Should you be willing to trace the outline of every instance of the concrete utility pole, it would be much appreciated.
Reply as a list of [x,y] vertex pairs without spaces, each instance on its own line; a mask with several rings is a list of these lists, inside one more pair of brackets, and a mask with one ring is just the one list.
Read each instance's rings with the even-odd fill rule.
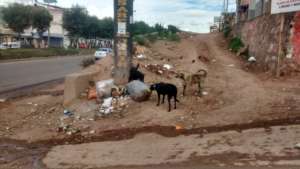
[[128,83],[129,76],[129,72],[132,65],[132,43],[131,28],[133,21],[133,1],[135,0],[114,0],[114,31],[115,29],[114,36],[114,64],[113,77],[116,85],[124,85]]

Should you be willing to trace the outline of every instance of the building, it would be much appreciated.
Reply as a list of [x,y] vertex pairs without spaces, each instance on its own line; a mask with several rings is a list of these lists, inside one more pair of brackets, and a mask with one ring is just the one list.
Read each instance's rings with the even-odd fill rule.
[[[62,47],[68,45],[65,43],[68,43],[68,39],[66,35],[66,31],[63,29],[63,25],[62,24],[64,8],[61,8],[57,6],[45,4],[33,1],[34,0],[21,0],[23,1],[17,0],[3,0],[0,4],[0,43],[16,41],[17,37],[16,33],[15,33],[6,26],[4,22],[1,18],[1,6],[3,7],[8,5],[9,3],[14,2],[22,3],[28,5],[37,5],[46,8],[50,13],[53,17],[49,31],[50,32],[46,31],[43,35],[43,46],[48,46],[48,36],[49,38],[49,42],[50,42],[49,46],[54,47]],[[35,30],[31,28],[24,30],[24,32],[21,36],[21,40],[25,46],[29,45],[35,47],[37,47],[37,38],[39,38],[38,34],[37,34],[36,30]]]

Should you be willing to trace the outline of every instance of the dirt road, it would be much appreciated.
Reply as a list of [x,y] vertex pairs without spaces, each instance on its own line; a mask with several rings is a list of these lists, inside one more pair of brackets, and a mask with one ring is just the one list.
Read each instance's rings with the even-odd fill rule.
[[[145,73],[146,83],[150,84],[162,81],[176,84],[182,93],[182,84],[180,79],[175,78],[174,72],[194,73],[201,69],[208,70],[208,77],[205,82],[204,90],[208,94],[201,98],[195,95],[197,86],[188,86],[187,97],[179,96],[180,103],[177,110],[167,111],[167,105],[156,106],[156,95],[152,95],[149,101],[141,103],[130,102],[128,109],[120,116],[111,116],[94,120],[90,120],[94,113],[88,105],[93,105],[97,108],[96,102],[83,100],[76,106],[74,118],[68,118],[70,128],[78,129],[79,133],[69,136],[56,132],[63,110],[61,96],[39,96],[21,99],[5,104],[0,104],[0,135],[11,139],[26,140],[31,142],[26,152],[32,149],[30,145],[34,147],[34,159],[10,158],[0,157],[0,167],[9,168],[30,168],[30,166],[37,165],[41,168],[58,169],[67,169],[104,168],[114,169],[133,168],[138,169],[143,168],[166,169],[173,168],[234,169],[238,168],[253,169],[269,168],[280,169],[298,169],[300,165],[300,151],[294,146],[300,142],[300,84],[299,78],[284,78],[280,79],[266,78],[265,74],[256,74],[245,71],[243,61],[226,49],[226,41],[218,34],[202,34],[198,35],[189,35],[182,38],[181,42],[171,42],[159,41],[149,47],[145,53],[146,59],[134,59],[135,63],[141,63],[141,70]],[[174,67],[163,74],[147,69],[148,64],[157,65],[169,64]],[[0,150],[14,154],[12,150],[0,144]],[[176,126],[182,128],[182,130],[175,130]],[[4,161],[1,167],[1,160]]]

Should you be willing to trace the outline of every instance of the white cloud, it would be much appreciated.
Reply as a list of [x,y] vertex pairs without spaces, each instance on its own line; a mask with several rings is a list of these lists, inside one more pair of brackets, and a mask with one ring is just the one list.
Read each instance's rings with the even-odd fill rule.
[[[135,0],[134,8],[136,12],[135,12],[134,16],[135,20],[142,20],[152,25],[156,23],[160,23],[164,25],[172,24],[177,26],[184,30],[188,31],[199,32],[209,32],[209,26],[213,21],[214,16],[219,16],[222,9],[223,0]],[[58,4],[65,7],[69,7],[73,4],[78,4],[86,7],[91,15],[95,15],[101,18],[108,16],[113,16],[113,0],[58,0]],[[234,6],[235,0],[230,0],[230,11],[234,10]]]

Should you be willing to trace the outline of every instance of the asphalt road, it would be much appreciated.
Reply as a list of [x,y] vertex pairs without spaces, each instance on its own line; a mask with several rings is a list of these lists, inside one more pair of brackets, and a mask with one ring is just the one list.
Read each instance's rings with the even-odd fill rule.
[[58,79],[64,78],[68,74],[81,70],[80,63],[84,56],[73,56],[71,57],[59,57],[44,59],[33,60],[19,61],[12,62],[0,63],[0,93],[3,92],[16,89],[23,87],[37,84]]

